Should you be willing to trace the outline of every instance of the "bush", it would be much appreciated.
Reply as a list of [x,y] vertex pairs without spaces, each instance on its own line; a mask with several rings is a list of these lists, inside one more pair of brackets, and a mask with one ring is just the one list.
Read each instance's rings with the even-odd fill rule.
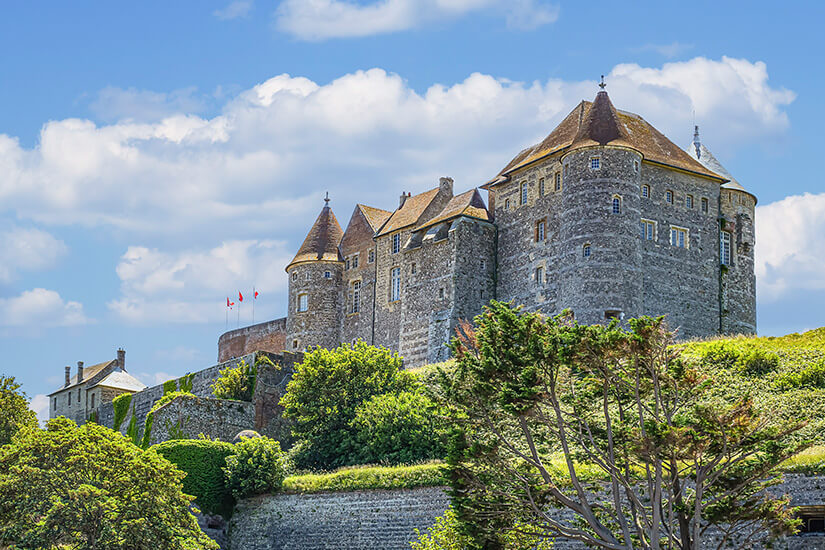
[[228,456],[224,470],[227,486],[236,498],[277,491],[281,488],[285,475],[285,453],[281,450],[279,442],[265,437],[244,439],[239,443],[235,445],[235,454]]
[[226,484],[223,469],[226,465],[226,458],[235,453],[235,447],[230,443],[206,440],[172,440],[150,447],[155,451],[175,465],[187,475],[183,480],[183,492],[195,497],[196,503],[202,511],[212,514],[220,514],[226,518],[230,517],[235,501]]
[[407,464],[429,459],[443,458],[445,454],[445,432],[440,419],[442,415],[433,402],[419,391],[375,396],[364,402],[356,409],[356,416],[352,422],[360,448],[360,462],[367,463]]
[[177,389],[177,384],[176,380],[169,380],[164,382],[162,386],[163,388],[163,394],[165,395],[169,393],[175,392]]
[[444,486],[446,482],[443,476],[443,464],[438,462],[405,466],[384,467],[378,466],[366,466],[343,468],[333,472],[318,474],[306,474],[291,476],[285,479],[282,487],[284,491],[304,493],[308,492],[331,491],[346,491],[384,489],[404,489],[420,487]]
[[731,369],[748,376],[762,376],[776,370],[779,364],[779,357],[775,354],[756,348],[746,348],[742,349],[733,342],[717,341],[706,345],[702,353],[702,359],[704,363],[723,368]]
[[[423,534],[417,529],[418,540],[411,543],[412,550],[464,550],[471,547],[472,539],[462,532],[462,526],[451,507],[442,516],[437,518],[434,524]],[[537,535],[532,536],[528,533],[536,530],[525,524],[518,524],[512,529],[502,535],[503,550],[551,550],[552,542]]]
[[400,357],[389,350],[370,346],[359,340],[355,345],[345,344],[333,350],[317,349],[305,354],[303,363],[297,366],[281,404],[285,407],[284,417],[297,421],[292,433],[305,442],[296,458],[298,467],[328,469],[358,462],[360,451],[356,431],[351,425],[356,415],[357,408],[365,401],[376,395],[409,390],[415,385],[413,374],[401,372],[402,364]]
[[227,367],[221,370],[220,375],[212,385],[213,393],[217,398],[237,400],[251,402],[253,396],[256,383],[257,373],[257,367],[249,365],[243,359],[236,367]]
[[775,379],[774,383],[777,388],[783,390],[806,387],[821,388],[825,388],[825,361],[820,362],[808,365],[799,370],[780,373]]

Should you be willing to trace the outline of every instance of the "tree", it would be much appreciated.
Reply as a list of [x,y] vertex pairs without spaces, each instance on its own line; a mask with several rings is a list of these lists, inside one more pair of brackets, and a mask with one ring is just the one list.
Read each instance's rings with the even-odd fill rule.
[[23,428],[33,428],[37,426],[37,419],[35,413],[29,409],[28,403],[25,393],[19,391],[21,385],[15,382],[15,377],[0,376],[0,446],[10,443],[14,435]]
[[13,444],[0,448],[0,545],[37,549],[73,548],[87,550],[156,550],[160,548],[176,550],[216,549],[217,545],[202,533],[188,507],[192,498],[182,492],[181,480],[184,474],[152,450],[143,451],[112,430],[89,422],[79,427],[66,417],[49,421],[45,430],[27,429],[16,437]]
[[226,478],[226,486],[236,498],[276,491],[280,489],[286,474],[286,455],[281,449],[279,442],[265,437],[242,438],[235,446],[235,453],[227,456],[224,471]]
[[[719,548],[734,541],[740,548],[757,536],[792,532],[796,524],[785,499],[772,496],[766,489],[777,480],[775,467],[810,444],[794,437],[800,423],[774,425],[756,409],[747,395],[729,403],[706,399],[710,382],[679,357],[662,319],[643,318],[629,321],[630,331],[623,330],[614,322],[607,326],[582,326],[565,315],[550,319],[493,301],[476,321],[477,329],[464,323],[452,345],[458,362],[453,372],[442,371],[439,384],[441,397],[452,410],[457,431],[448,458],[456,514],[476,548],[503,548],[494,530],[515,518],[541,530],[547,536],[561,536],[605,549],[672,548],[691,550],[709,547],[708,528],[719,529]],[[565,508],[575,513],[576,521],[562,520],[552,509]]]
[[401,371],[402,365],[401,359],[387,349],[372,347],[360,340],[352,345],[346,344],[332,350],[318,348],[305,354],[303,362],[297,366],[281,403],[284,407],[284,416],[297,422],[292,433],[298,438],[304,440],[296,460],[300,467],[329,468],[350,464],[357,460],[359,452],[356,431],[351,425],[359,405],[373,396],[385,393],[402,391],[411,387],[414,381],[411,375]]

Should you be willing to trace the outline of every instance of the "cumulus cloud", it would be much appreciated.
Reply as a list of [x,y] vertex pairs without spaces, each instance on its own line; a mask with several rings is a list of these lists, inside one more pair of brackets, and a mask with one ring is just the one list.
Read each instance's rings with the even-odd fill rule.
[[[273,294],[282,292],[287,284],[284,269],[292,254],[288,252],[284,241],[228,241],[210,250],[187,250],[173,253],[137,246],[129,247],[117,267],[117,273],[121,281],[122,296],[108,304],[109,308],[124,320],[134,323],[162,322],[169,323],[197,323],[221,321],[224,317],[226,296],[236,301],[238,290],[249,295],[253,285],[262,293]],[[260,313],[274,313],[263,308]]]
[[6,283],[15,279],[20,271],[38,271],[52,268],[67,252],[67,248],[64,242],[56,238],[49,233],[35,228],[11,227],[4,231],[0,229],[0,283]]
[[535,0],[380,0],[365,4],[360,4],[345,0],[283,0],[275,14],[276,27],[280,30],[302,40],[318,41],[333,38],[359,37],[403,31],[418,27],[425,23],[463,16],[475,12],[498,12],[504,15],[509,28],[532,29],[557,21],[558,7]]
[[[154,122],[128,120],[102,125],[79,119],[55,120],[44,125],[36,148],[24,148],[12,137],[0,135],[0,208],[43,224],[68,224],[115,229],[151,246],[164,245],[174,238],[177,249],[209,246],[216,242],[277,237],[288,240],[295,249],[322,205],[323,192],[329,191],[338,215],[344,224],[353,200],[391,209],[400,190],[419,192],[437,185],[438,176],[453,175],[459,190],[477,186],[495,175],[520,149],[541,139],[582,99],[592,99],[597,88],[594,81],[517,82],[476,73],[455,84],[435,84],[423,91],[413,90],[401,76],[373,69],[348,74],[324,84],[298,76],[278,75],[229,99],[216,117],[208,118],[181,111]],[[770,143],[789,127],[784,107],[793,100],[794,93],[771,85],[764,63],[728,58],[717,60],[698,58],[654,68],[619,64],[607,77],[608,89],[617,107],[640,113],[678,143],[691,139],[693,111],[720,156],[735,144]]]
[[36,413],[39,424],[43,426],[49,418],[49,397],[45,394],[38,394],[33,397],[29,403],[29,408]]
[[85,316],[82,304],[75,301],[65,301],[56,291],[40,288],[36,288],[31,290],[25,291],[18,296],[10,298],[0,298],[0,326],[9,327],[61,327],[87,324],[91,321]]
[[825,243],[821,237],[825,234],[825,193],[816,195],[807,193],[803,195],[794,195],[773,203],[756,207],[756,272],[758,297],[760,301],[769,302],[777,301],[792,291],[811,292],[825,292]]
[[225,8],[213,11],[213,15],[219,19],[224,20],[231,20],[248,16],[254,4],[252,0],[235,0],[228,4]]

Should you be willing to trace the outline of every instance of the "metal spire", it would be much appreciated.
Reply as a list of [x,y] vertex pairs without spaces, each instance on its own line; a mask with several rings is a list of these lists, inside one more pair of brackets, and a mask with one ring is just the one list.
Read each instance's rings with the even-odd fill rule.
[[695,129],[694,134],[693,143],[695,150],[697,159],[700,159],[701,155],[700,144],[701,144],[699,134],[699,126],[695,124]]
[[330,201],[328,190],[324,199],[325,203],[325,207],[328,207],[328,205]]
[[603,91],[606,86],[606,84],[604,81],[604,75],[601,75],[601,82],[600,80],[599,86]]

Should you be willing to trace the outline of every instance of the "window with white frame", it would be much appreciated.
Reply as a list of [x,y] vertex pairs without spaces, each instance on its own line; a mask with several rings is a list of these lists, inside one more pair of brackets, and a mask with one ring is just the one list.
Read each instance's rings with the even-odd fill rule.
[[600,169],[600,157],[591,157],[590,162],[590,167],[592,170],[596,170]]
[[297,302],[297,312],[304,312],[308,311],[308,294],[299,294]]
[[650,186],[646,184],[641,186],[641,194],[642,198],[649,198],[650,196]]
[[560,191],[561,189],[561,174],[560,172],[556,172],[554,182],[555,180],[554,186],[554,190],[556,191]]
[[401,280],[401,271],[399,267],[391,268],[391,274],[390,297],[390,301],[396,301],[400,300]]
[[353,281],[351,284],[351,302],[350,313],[356,313],[360,312],[360,299],[361,281]]
[[701,201],[701,208],[703,213],[708,213],[709,209],[709,202],[707,198],[702,198]]
[[392,253],[395,254],[399,252],[400,250],[400,233],[397,233],[392,236]]
[[354,254],[352,257],[352,268],[357,268],[359,264],[359,254]]
[[351,261],[349,257],[348,256],[345,260],[345,270],[349,270],[351,267]]
[[687,229],[674,226],[671,226],[671,245],[680,248],[688,248],[689,243],[688,236],[688,231]]
[[375,254],[374,250],[369,250],[368,255],[368,263],[374,263],[375,259]]
[[669,190],[667,190],[665,194],[666,202],[670,204],[673,204],[674,200],[674,196],[673,191]]
[[535,236],[537,243],[545,240],[545,220],[539,220],[536,225],[536,231]]
[[691,209],[695,208],[694,207],[694,199],[692,195],[686,195],[685,200],[685,204],[686,208]]
[[640,221],[640,228],[641,236],[642,240],[654,241],[656,237],[656,222],[649,220],[644,220],[644,219]]
[[621,212],[621,197],[615,194],[612,198],[612,213],[615,214],[620,214]]
[[591,245],[588,243],[583,245],[582,250],[582,254],[584,258],[589,258],[591,255]]
[[528,191],[527,184],[526,182],[522,182],[520,185],[520,204],[523,205],[527,204],[527,195]]
[[543,177],[539,179],[539,194],[540,196],[544,196],[545,192],[545,177],[544,179]]
[[731,251],[731,233],[728,231],[721,231],[720,236],[720,260],[722,265],[731,265],[732,254]]
[[545,283],[544,276],[544,269],[541,265],[535,269],[535,282],[537,286],[541,286]]

